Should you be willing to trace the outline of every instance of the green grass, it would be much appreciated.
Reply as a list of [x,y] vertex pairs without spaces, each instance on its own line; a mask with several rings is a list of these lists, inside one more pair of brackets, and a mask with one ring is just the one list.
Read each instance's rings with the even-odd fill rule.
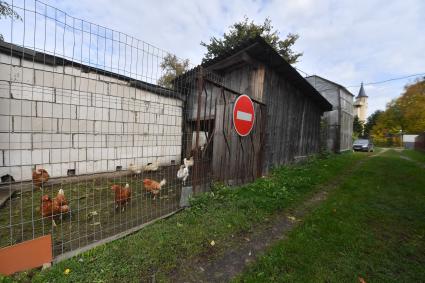
[[404,150],[402,153],[403,155],[408,157],[415,161],[423,163],[425,166],[425,153],[424,151],[412,150]]
[[[92,282],[101,282],[120,281],[131,282],[148,281],[151,275],[155,274],[157,281],[166,280],[168,274],[176,269],[181,259],[207,254],[213,256],[226,249],[231,241],[231,235],[247,231],[277,211],[296,205],[314,191],[317,186],[334,178],[358,160],[366,157],[366,154],[350,154],[333,155],[325,159],[314,159],[304,164],[276,169],[269,177],[258,179],[254,183],[233,189],[222,186],[216,186],[213,192],[204,194],[193,200],[193,206],[178,214],[149,226],[134,234],[113,242],[98,247],[71,259],[63,261],[55,265],[50,269],[42,272],[36,271],[18,274],[14,279],[21,280],[31,280],[35,282],[60,282],[64,281],[75,282],[87,281]],[[72,271],[67,275],[62,274],[68,267]],[[216,244],[213,248],[209,244],[213,239]]]
[[401,159],[397,152],[391,150],[381,156],[371,158],[348,179],[340,188],[330,195],[329,199],[306,219],[302,225],[291,232],[288,238],[271,247],[256,263],[251,266],[235,281],[246,282],[359,282],[358,276],[369,282],[425,282],[425,178],[424,169],[413,162]]

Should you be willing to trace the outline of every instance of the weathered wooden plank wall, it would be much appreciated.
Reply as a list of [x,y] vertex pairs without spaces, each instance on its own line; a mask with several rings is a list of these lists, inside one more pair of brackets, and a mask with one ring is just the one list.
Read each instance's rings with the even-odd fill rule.
[[266,68],[264,83],[264,92],[265,102],[267,106],[268,124],[266,131],[266,144],[264,164],[264,172],[268,172],[273,166],[287,164],[310,155],[318,152],[320,148],[320,118],[322,113],[317,105],[290,82],[270,68]]

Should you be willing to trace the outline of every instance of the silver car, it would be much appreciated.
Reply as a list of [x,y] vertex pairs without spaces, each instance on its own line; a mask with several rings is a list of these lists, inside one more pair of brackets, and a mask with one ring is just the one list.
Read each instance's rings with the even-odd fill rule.
[[360,151],[373,152],[374,149],[373,144],[370,140],[366,139],[358,139],[354,141],[353,146],[353,151]]

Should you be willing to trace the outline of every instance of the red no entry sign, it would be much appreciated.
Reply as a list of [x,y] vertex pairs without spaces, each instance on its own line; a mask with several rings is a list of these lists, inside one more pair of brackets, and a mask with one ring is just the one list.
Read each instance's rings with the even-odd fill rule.
[[241,136],[246,136],[250,133],[252,129],[254,124],[255,116],[254,106],[252,101],[249,96],[245,95],[241,95],[236,99],[233,110],[233,122],[236,132]]

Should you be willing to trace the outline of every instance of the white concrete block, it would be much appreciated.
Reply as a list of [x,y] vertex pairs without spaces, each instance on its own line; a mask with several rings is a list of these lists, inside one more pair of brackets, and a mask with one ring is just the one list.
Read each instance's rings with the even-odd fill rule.
[[119,166],[123,166],[122,168],[124,170],[128,169],[126,168],[122,165],[122,162],[119,160],[107,160],[107,170],[110,171],[116,171],[116,167]]
[[37,117],[43,117],[62,118],[75,119],[76,117],[76,105],[61,104],[45,102],[37,102]]
[[5,133],[12,132],[13,130],[12,121],[12,117],[10,116],[0,116],[0,132],[7,132]]
[[111,96],[99,94],[93,94],[93,106],[97,107],[117,109],[122,109],[122,99],[121,97]]
[[34,81],[34,73],[33,69],[29,68],[23,68],[19,66],[13,66],[6,64],[0,64],[0,80],[4,81],[17,82],[28,84],[32,85]]
[[122,98],[122,108],[123,110],[136,111],[145,111],[144,108],[146,106],[145,103],[142,102],[134,99],[126,98]]
[[93,167],[94,172],[104,172],[108,171],[108,165],[107,160],[98,160],[93,162]]
[[135,99],[138,100],[143,101],[147,101],[146,97],[148,93],[147,91],[139,89],[136,89],[135,92]]
[[157,144],[157,137],[152,135],[134,135],[134,146],[143,146],[141,147],[150,146],[156,146]]
[[148,124],[132,123],[123,123],[124,127],[124,134],[128,134],[147,135],[149,132],[149,126]]
[[135,113],[131,111],[120,110],[114,109],[110,109],[110,121],[121,122],[135,122]]
[[76,173],[77,175],[90,174],[94,172],[94,161],[84,161],[82,162],[76,162]]
[[137,123],[143,123],[147,124],[149,123],[156,124],[157,122],[157,115],[152,113],[149,113],[137,112]]
[[136,89],[123,84],[119,84],[111,83],[110,86],[110,94],[114,96],[129,98],[135,98],[136,93]]
[[31,101],[0,98],[0,114],[3,115],[9,115],[26,116],[28,117],[35,116],[36,110],[36,103]]
[[106,139],[105,135],[101,135],[83,134],[74,134],[73,137],[73,147],[75,148],[79,148],[102,147],[106,147]]
[[146,91],[144,96],[144,100],[149,101],[147,102],[155,103],[159,101],[159,96],[160,95],[156,94]]
[[77,119],[86,120],[101,120],[108,121],[109,111],[113,111],[106,108],[87,107],[85,106],[77,106]]
[[24,117],[14,116],[13,119],[14,132],[30,132],[35,133],[39,132],[52,133],[56,133],[57,131],[57,119],[53,118],[46,118],[28,117]]
[[116,150],[116,158],[121,159],[134,158],[138,156],[138,152],[141,151],[142,148],[132,147],[117,147]]
[[0,176],[2,176],[8,174],[12,176],[15,180],[16,181],[31,180],[32,178],[32,166],[14,166],[12,167],[0,167]]
[[74,77],[70,75],[68,75],[61,73],[47,71],[39,70],[35,70],[35,85],[48,87],[60,89],[65,90],[71,90],[73,85]]
[[20,64],[20,60],[19,58],[8,55],[9,54],[0,53],[0,64],[9,65],[14,65],[19,66]]
[[67,176],[67,173],[68,169],[76,169],[75,167],[75,163],[73,162],[69,162],[71,163],[55,163],[43,166],[49,173],[51,177],[62,177]]
[[[32,60],[21,59],[20,65],[25,68],[41,70],[53,72],[57,69],[53,66],[48,65],[46,64],[35,62]],[[58,69],[62,70],[62,67],[58,68]]]
[[162,135],[164,132],[164,127],[163,125],[155,124],[149,124],[149,133],[150,135],[155,134]]
[[131,135],[108,135],[106,136],[107,142],[107,146],[110,147],[120,147],[133,146],[133,136]]
[[75,84],[73,88],[74,90],[78,90],[83,91],[99,94],[103,94],[108,95],[109,91],[109,84],[105,82],[97,80],[98,79],[89,79],[80,77],[76,77],[75,80]]
[[70,148],[72,145],[72,135],[68,134],[33,134],[33,148],[36,149],[42,149],[63,148]]
[[24,165],[45,164],[49,164],[49,150],[13,150],[7,151],[7,149],[4,153],[4,158],[5,166],[19,166]]
[[113,122],[101,121],[96,121],[94,122],[95,128],[95,133],[112,134],[123,134],[123,127],[124,123]]
[[86,153],[86,149],[85,149],[63,148],[65,149],[51,149],[50,159],[51,159],[50,163],[65,163],[77,161],[86,161],[87,158]]
[[10,83],[6,81],[0,81],[0,97],[5,98],[11,98],[10,89]]
[[0,149],[6,150],[9,149],[31,149],[31,134],[11,133],[0,133]]
[[147,112],[152,113],[159,114],[163,114],[164,112],[164,105],[157,103],[151,103],[148,108],[147,111]]
[[59,119],[58,126],[59,127],[58,131],[64,133],[94,133],[94,121],[86,120],[81,120],[63,119]]
[[90,106],[92,98],[91,97],[91,93],[75,90],[68,90],[56,89],[56,102],[59,103],[77,105]]
[[18,83],[12,83],[11,86],[11,90],[10,90],[12,98],[19,99],[34,100],[41,101],[54,102],[55,98],[54,88],[30,85]]
[[95,148],[87,148],[87,160],[108,160],[115,159],[116,157],[116,149],[111,147],[99,147]]

